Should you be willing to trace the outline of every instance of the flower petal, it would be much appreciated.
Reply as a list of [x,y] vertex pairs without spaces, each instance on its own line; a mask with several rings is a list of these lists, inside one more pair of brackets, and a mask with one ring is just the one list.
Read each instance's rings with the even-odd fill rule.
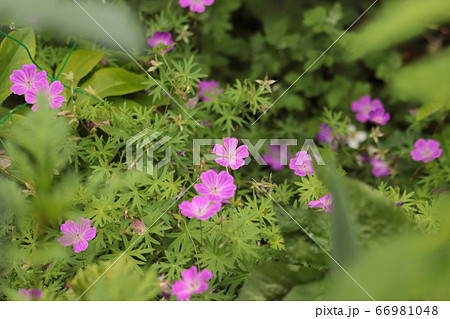
[[85,240],[83,239],[79,241],[74,245],[74,250],[77,254],[78,253],[87,249],[88,245],[88,242]]
[[76,236],[64,235],[56,240],[62,245],[66,247],[72,245],[76,240]]
[[223,143],[225,148],[228,152],[229,153],[234,153],[236,149],[238,144],[238,140],[236,138],[232,138],[229,137],[225,138],[224,137]]
[[219,144],[215,144],[215,145],[213,149],[213,153],[218,156],[228,156],[226,149],[224,148],[225,147]]
[[224,167],[226,167],[230,166],[230,163],[228,159],[223,157],[219,158],[217,158],[216,157],[215,162]]
[[236,151],[236,157],[243,158],[245,158],[249,156],[248,147],[246,145],[242,145],[238,147]]
[[197,274],[197,267],[195,266],[193,266],[188,269],[184,270],[181,274],[182,277],[184,281],[188,282],[192,282],[196,280]]

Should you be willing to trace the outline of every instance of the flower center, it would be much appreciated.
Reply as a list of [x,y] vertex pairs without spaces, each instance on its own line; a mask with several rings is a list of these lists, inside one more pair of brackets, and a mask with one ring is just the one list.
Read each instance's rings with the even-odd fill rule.
[[429,148],[425,148],[422,153],[424,157],[431,157],[432,155],[432,153],[430,149]]
[[203,4],[203,0],[191,0],[191,1],[193,4],[202,5]]
[[367,104],[362,107],[362,112],[366,115],[367,115],[372,111],[372,107],[371,104]]
[[26,82],[26,85],[28,89],[31,89],[33,87],[34,81],[30,79],[29,78]]
[[211,193],[216,195],[220,193],[220,187],[219,189],[218,185],[214,185],[214,186],[210,188],[211,192]]
[[191,292],[193,292],[199,289],[200,288],[200,284],[198,279],[196,278],[195,277],[194,281],[188,283],[188,285],[190,289]]

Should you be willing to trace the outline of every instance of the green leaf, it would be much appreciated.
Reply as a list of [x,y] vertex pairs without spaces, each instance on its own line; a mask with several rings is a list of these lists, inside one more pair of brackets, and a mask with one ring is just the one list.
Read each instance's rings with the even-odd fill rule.
[[[71,54],[69,59],[63,69],[62,73],[58,79],[64,84],[75,87],[81,79],[87,75],[99,62],[103,57],[103,52],[99,51],[87,50],[76,50]],[[60,72],[64,62],[67,58],[67,54],[66,56],[59,66],[56,68],[55,76]],[[67,74],[70,78],[71,72],[73,75],[73,81],[71,81],[63,74]]]
[[430,0],[426,1],[420,0],[394,0],[392,1],[382,2],[378,1],[371,10],[378,10],[375,18],[359,31],[348,34],[349,43],[344,43],[344,47],[348,48],[355,58],[359,58],[373,52],[383,50],[395,44],[397,44],[420,34],[425,30],[427,26],[434,24],[439,24],[448,20],[448,13],[450,9],[450,2],[447,0]]
[[[117,263],[113,266],[112,261],[89,265],[85,270],[80,269],[75,277],[70,283],[75,293],[75,298],[81,297],[81,300],[130,300],[152,300],[161,290],[155,267],[145,269],[143,273],[132,268],[131,264],[120,258]],[[96,284],[91,287],[92,283]]]
[[[442,232],[435,236],[416,234],[407,234],[375,250],[362,253],[346,270],[377,300],[448,300],[450,296],[448,285],[450,281],[450,252],[448,240],[448,233],[443,230],[449,228],[450,224],[448,217]],[[366,300],[370,298],[343,272],[335,272],[332,282],[327,289],[327,300]],[[448,212],[450,208],[450,198],[448,197],[441,207],[437,206],[433,213],[438,216],[440,212]]]
[[[146,80],[145,76],[139,75],[120,68],[105,68],[94,73],[92,77],[82,84],[82,89],[90,93],[94,93],[95,96],[102,98],[112,96],[119,96],[144,90],[146,85],[142,82]],[[80,96],[80,104],[86,101],[87,97]]]
[[424,104],[420,107],[416,116],[416,119],[420,121],[420,120],[424,119],[433,114],[436,112],[437,112],[445,106],[445,104],[441,102],[430,102]]
[[289,301],[315,301],[322,300],[326,290],[327,279],[323,279],[321,280],[315,281],[307,284],[295,286],[282,300]]
[[323,271],[316,270],[311,268],[300,267],[280,262],[268,262],[254,268],[252,272],[245,282],[243,287],[241,290],[238,300],[256,300],[261,301],[281,299],[295,286],[298,285],[311,282],[320,278],[323,276]]
[[450,50],[447,50],[446,52],[408,66],[401,69],[392,77],[392,88],[397,95],[402,98],[416,100],[426,103],[432,102],[434,104],[445,103],[450,97],[450,92],[448,88],[448,83],[450,83]]
[[[21,69],[22,65],[27,64],[32,64],[25,49],[18,43],[10,39],[5,37],[0,45],[0,103],[4,101],[11,93],[10,88],[12,84],[9,78],[15,69]],[[26,28],[21,30],[11,32],[9,35],[19,40],[27,46],[33,58],[34,58],[36,45],[34,31],[30,28]]]

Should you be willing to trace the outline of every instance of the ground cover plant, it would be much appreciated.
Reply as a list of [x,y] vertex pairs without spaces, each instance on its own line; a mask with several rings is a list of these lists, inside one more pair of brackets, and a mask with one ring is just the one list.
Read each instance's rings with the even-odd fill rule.
[[450,129],[448,115],[450,96],[450,5],[447,0],[367,1],[174,0],[30,1],[0,1],[0,300],[448,300],[450,275]]

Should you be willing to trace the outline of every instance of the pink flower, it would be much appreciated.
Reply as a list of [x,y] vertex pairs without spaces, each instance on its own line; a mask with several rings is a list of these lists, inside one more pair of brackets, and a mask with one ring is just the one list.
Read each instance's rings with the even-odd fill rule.
[[211,101],[213,97],[219,94],[223,93],[223,89],[220,88],[219,83],[213,80],[202,80],[198,85],[200,89],[198,93],[201,98],[202,96],[202,100],[206,102],[207,101]]
[[383,177],[391,174],[391,170],[389,166],[383,159],[379,158],[376,157],[378,156],[373,156],[370,162],[372,166],[371,173],[376,177]]
[[296,154],[296,157],[291,159],[289,164],[289,168],[295,171],[295,174],[299,176],[306,176],[308,172],[310,175],[314,175],[313,166],[312,160],[307,152],[308,151],[301,151]]
[[190,298],[192,294],[197,294],[201,293],[209,288],[208,282],[207,284],[206,281],[212,279],[213,275],[207,268],[199,272],[198,271],[196,266],[192,266],[192,267],[188,269],[183,271],[181,275],[183,280],[178,280],[173,284],[172,289],[172,294],[177,296],[177,300],[186,300]]
[[22,289],[20,290],[19,295],[22,294],[25,300],[34,300],[41,299],[43,294],[41,290],[36,288],[32,288],[28,290],[24,289]]
[[436,159],[440,157],[443,151],[440,147],[440,143],[432,139],[427,140],[423,139],[418,139],[414,145],[415,149],[410,151],[411,156],[414,161],[422,161],[426,163],[432,160]]
[[47,80],[42,80],[36,83],[28,92],[25,97],[26,102],[33,105],[32,110],[36,112],[38,111],[40,107],[38,103],[40,96],[43,96],[47,101],[50,108],[55,109],[60,108],[62,104],[65,100],[64,96],[58,94],[64,91],[64,86],[58,81],[53,82],[50,86]]
[[273,171],[282,170],[286,164],[281,164],[283,163],[282,159],[284,159],[284,163],[288,156],[285,146],[284,145],[282,149],[280,145],[268,145],[267,148],[271,151],[268,153],[262,154],[262,158],[266,164],[268,164]]
[[369,113],[369,121],[375,124],[380,125],[386,125],[390,118],[390,114],[386,112],[385,112],[384,108],[379,108],[375,110],[374,110]]
[[370,96],[364,96],[359,99],[359,100],[352,102],[351,107],[352,111],[357,113],[355,116],[358,121],[364,123],[370,120],[370,118],[369,113],[378,109],[384,109],[382,102],[378,99],[374,99],[372,100]]
[[202,173],[200,177],[202,184],[195,184],[194,186],[198,193],[205,196],[209,200],[216,203],[220,203],[222,200],[227,199],[233,197],[236,189],[236,185],[234,185],[234,178],[227,171],[223,171],[218,174],[213,170],[209,170],[209,171]]
[[71,220],[66,221],[60,228],[62,233],[65,234],[57,240],[65,247],[69,246],[73,244],[74,246],[74,252],[78,253],[87,249],[88,245],[88,240],[92,240],[96,234],[96,228],[91,226],[91,222],[89,219],[79,218],[76,222]]
[[320,198],[318,199],[320,200],[310,201],[307,205],[311,208],[317,208],[324,209],[326,213],[331,213],[333,208],[332,203],[333,205],[333,198],[331,193],[328,194]]
[[228,137],[223,139],[224,146],[217,144],[214,146],[213,151],[215,155],[219,156],[219,158],[216,158],[215,161],[222,166],[226,167],[230,166],[234,171],[245,164],[244,158],[248,157],[249,155],[248,149],[246,145],[242,145],[237,148],[238,142],[237,138],[230,138]]
[[134,228],[134,233],[136,233],[136,232],[140,235],[144,234],[146,230],[145,227],[144,223],[139,219],[135,219],[132,221],[132,225]]
[[209,6],[213,4],[214,2],[214,0],[179,0],[179,5],[180,3],[181,7],[185,8],[189,6],[190,11],[195,12],[201,13],[205,11],[205,6]]
[[174,43],[172,40],[172,36],[170,32],[161,32],[155,31],[152,37],[148,38],[148,44],[152,47],[157,48],[159,44],[162,44],[168,47],[167,50],[162,50],[163,54],[164,53],[171,50],[174,48]]
[[325,142],[329,145],[335,147],[337,147],[337,142],[334,136],[333,135],[333,129],[328,127],[330,126],[329,125],[325,123],[322,123],[320,126],[320,131],[317,136],[317,139],[319,143],[323,143]]
[[196,218],[200,220],[205,220],[215,215],[219,211],[221,207],[221,203],[213,203],[211,204],[210,200],[206,197],[195,196],[192,200],[192,202],[186,201],[182,202],[178,207],[181,209],[181,214],[190,218]]
[[11,82],[14,83],[10,88],[13,93],[18,95],[22,95],[27,93],[33,87],[35,83],[46,79],[47,75],[45,71],[37,72],[37,67],[33,64],[28,65],[23,65],[21,70],[14,70],[10,78]]

